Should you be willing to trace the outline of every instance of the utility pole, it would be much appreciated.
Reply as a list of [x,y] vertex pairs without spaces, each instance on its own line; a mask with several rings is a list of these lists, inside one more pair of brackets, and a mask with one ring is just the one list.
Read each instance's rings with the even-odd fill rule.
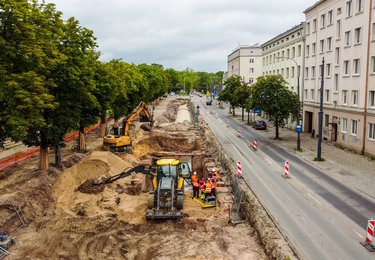
[[324,57],[323,57],[322,61],[321,74],[321,79],[320,98],[320,106],[318,126],[318,134],[317,153],[317,158],[315,158],[319,161],[322,161],[321,155],[321,151],[322,133],[323,113],[323,100],[324,82],[324,62],[325,64]]

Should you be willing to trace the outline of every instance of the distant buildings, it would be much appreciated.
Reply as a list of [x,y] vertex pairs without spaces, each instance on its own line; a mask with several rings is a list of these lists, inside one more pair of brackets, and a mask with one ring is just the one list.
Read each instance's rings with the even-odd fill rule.
[[251,84],[255,82],[256,78],[262,75],[262,70],[261,66],[262,62],[262,50],[257,44],[252,46],[240,46],[231,53],[228,57],[228,67],[227,76],[230,77],[234,75],[241,76],[243,82],[249,83]]
[[[260,46],[240,46],[228,56],[228,69],[227,76],[240,75],[245,83],[253,83],[259,75],[281,74],[288,83],[290,89],[298,94],[298,77],[300,87],[299,91],[300,97],[303,102],[303,131],[311,133],[316,136],[318,132],[318,116],[320,97],[321,73],[324,69],[324,88],[323,98],[324,104],[323,127],[323,139],[330,141],[359,152],[375,156],[375,1],[365,0],[321,0],[305,10],[306,21],[275,37]],[[324,68],[321,66],[323,57],[325,61]]]

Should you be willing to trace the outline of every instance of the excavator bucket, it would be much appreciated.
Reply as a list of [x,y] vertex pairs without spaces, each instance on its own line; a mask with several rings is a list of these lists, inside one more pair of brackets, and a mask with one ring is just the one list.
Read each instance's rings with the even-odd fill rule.
[[183,214],[182,210],[178,211],[172,211],[154,210],[150,210],[146,212],[146,219],[149,220],[168,219],[178,219],[183,217]]

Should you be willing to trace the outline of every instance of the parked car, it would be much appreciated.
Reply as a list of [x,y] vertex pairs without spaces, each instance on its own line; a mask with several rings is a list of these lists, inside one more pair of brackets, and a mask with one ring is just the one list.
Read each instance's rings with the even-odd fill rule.
[[261,120],[255,120],[253,123],[253,128],[257,130],[265,130],[267,129],[267,125],[265,121]]

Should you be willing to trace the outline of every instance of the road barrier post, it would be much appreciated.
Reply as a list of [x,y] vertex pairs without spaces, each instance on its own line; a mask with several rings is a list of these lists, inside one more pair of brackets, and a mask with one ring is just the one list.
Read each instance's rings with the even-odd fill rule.
[[241,163],[239,160],[237,163],[237,171],[238,175],[242,175],[242,168]]
[[289,162],[287,161],[285,161],[284,170],[284,174],[282,176],[285,178],[290,178],[289,173]]
[[237,133],[236,132],[237,137],[241,137],[241,128],[238,128]]
[[367,230],[366,235],[365,242],[360,242],[367,250],[371,252],[375,252],[375,247],[372,243],[374,235],[375,220],[373,219],[369,219],[371,220],[368,220]]
[[253,141],[253,148],[255,152],[257,149],[257,141],[255,138]]

